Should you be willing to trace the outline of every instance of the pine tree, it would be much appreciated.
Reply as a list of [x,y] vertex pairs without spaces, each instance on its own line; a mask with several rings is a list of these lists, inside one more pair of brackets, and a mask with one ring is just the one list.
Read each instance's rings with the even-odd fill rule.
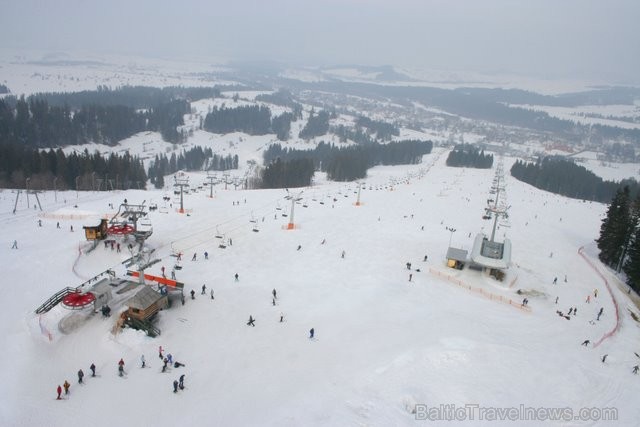
[[600,236],[596,241],[600,252],[599,256],[600,260],[611,267],[619,270],[626,247],[629,241],[629,232],[631,229],[632,222],[630,206],[630,191],[628,186],[625,186],[617,191],[608,209],[605,219],[603,219],[600,231]]

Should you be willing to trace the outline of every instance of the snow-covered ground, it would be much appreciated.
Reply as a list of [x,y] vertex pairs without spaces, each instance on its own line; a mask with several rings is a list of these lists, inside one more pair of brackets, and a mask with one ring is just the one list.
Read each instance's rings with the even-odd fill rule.
[[[327,182],[319,176],[315,187],[305,188],[294,212],[295,230],[282,229],[292,218],[285,190],[226,190],[219,184],[212,200],[207,189],[184,196],[188,214],[180,214],[161,198],[174,189],[153,191],[40,193],[43,213],[33,209],[34,196],[20,195],[16,213],[12,215],[16,194],[8,189],[0,192],[2,270],[6,275],[0,332],[4,338],[1,365],[4,386],[0,406],[0,424],[13,426],[216,425],[238,426],[365,425],[416,425],[415,405],[477,404],[483,407],[617,408],[619,423],[596,421],[551,421],[543,425],[635,425],[639,417],[640,376],[630,373],[640,354],[640,326],[628,313],[639,310],[629,302],[625,286],[597,261],[594,243],[606,206],[548,194],[507,177],[506,191],[511,217],[497,230],[497,238],[511,238],[514,258],[503,283],[474,270],[449,270],[444,263],[448,244],[470,250],[475,232],[490,232],[490,223],[481,219],[495,171],[444,167],[445,154],[435,150],[420,165],[372,168],[360,194],[362,206],[356,206],[356,184]],[[131,329],[111,334],[120,306],[110,318],[56,307],[39,318],[33,310],[64,286],[76,286],[108,268],[123,273],[121,262],[131,255],[99,247],[86,255],[82,225],[96,225],[100,217],[113,214],[124,198],[131,203],[158,203],[159,209],[149,214],[155,230],[147,243],[160,261],[146,272],[157,275],[175,264],[174,250],[184,252],[183,268],[176,275],[197,297],[160,312],[156,323],[163,333],[155,339]],[[187,365],[161,374],[158,345]],[[476,419],[463,425],[541,425],[539,421],[494,422]],[[77,385],[76,372],[82,368],[87,375],[91,362],[97,366],[98,378],[85,377],[85,385]],[[70,395],[57,402],[55,388],[66,380],[72,382]],[[579,345],[588,338],[594,345],[620,321],[618,331],[594,348]],[[530,312],[520,309],[519,288],[529,293]],[[184,373],[186,389],[174,395],[171,383]],[[484,296],[448,281],[442,274],[484,291]],[[584,246],[584,255],[611,284],[611,296],[603,280],[578,252]],[[578,314],[566,320],[555,313],[577,306]],[[117,377],[117,361],[124,358],[127,377]],[[199,295],[202,284],[215,291],[215,299]],[[194,187],[204,182],[203,174],[189,174]],[[217,234],[233,244],[220,250]],[[141,370],[139,359],[144,354],[151,368]],[[71,325],[76,329],[63,334],[58,325]],[[257,319],[255,328],[245,325],[250,315]],[[272,306],[272,289],[277,289],[277,306]],[[309,329],[314,328],[316,340],[308,339]],[[616,320],[614,298],[621,310]],[[601,306],[605,315],[594,321]],[[494,300],[514,300],[514,306]],[[505,158],[505,171],[513,160]]]

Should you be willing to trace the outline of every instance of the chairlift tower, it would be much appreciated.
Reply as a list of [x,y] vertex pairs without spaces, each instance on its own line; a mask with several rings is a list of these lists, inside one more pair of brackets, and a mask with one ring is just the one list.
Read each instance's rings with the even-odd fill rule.
[[363,184],[359,182],[356,184],[358,185],[357,200],[355,204],[355,206],[361,206],[362,204],[360,200],[361,192],[361,188],[362,190]]
[[301,200],[301,195],[304,191],[300,191],[297,195],[293,195],[289,194],[286,198],[287,199],[291,199],[292,204],[289,218],[289,222],[286,227],[287,230],[292,230],[295,228],[294,217],[294,213],[295,203]]
[[485,209],[486,215],[493,214],[494,221],[490,241],[495,242],[495,234],[499,217],[507,218],[508,214],[507,212],[510,206],[504,207],[499,206],[500,193],[505,191],[503,183],[504,179],[503,175],[504,175],[502,162],[500,161],[497,166],[496,173],[491,189],[491,193],[495,193],[493,205],[487,206]]
[[[27,208],[30,208],[29,199],[29,194],[30,194],[34,195],[37,202],[38,208],[39,206],[40,211],[42,211],[42,209],[40,201],[38,195],[41,191],[37,190],[33,190],[29,189],[29,183],[30,179],[28,178],[26,182],[26,189],[24,190],[26,195],[27,204]],[[14,214],[16,213],[18,201],[22,190],[17,190],[16,198],[14,206],[13,213]]]
[[174,188],[179,188],[180,194],[180,207],[178,212],[180,213],[184,213],[185,212],[184,208],[183,199],[184,188],[188,188],[189,186],[189,178],[185,176],[179,178],[176,174],[174,177]]
[[209,182],[208,183],[210,187],[210,198],[213,198],[213,189],[214,185],[218,182],[217,177],[218,176],[214,173],[207,172],[207,177],[206,177]]

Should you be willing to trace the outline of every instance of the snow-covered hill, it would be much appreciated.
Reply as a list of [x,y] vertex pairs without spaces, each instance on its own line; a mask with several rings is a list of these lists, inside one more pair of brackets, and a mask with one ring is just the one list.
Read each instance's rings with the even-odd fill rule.
[[[161,199],[168,191],[40,193],[43,212],[33,209],[34,196],[19,195],[16,214],[11,214],[17,194],[7,190],[0,192],[0,229],[5,301],[0,329],[4,340],[1,367],[5,385],[0,405],[1,425],[179,425],[416,425],[415,404],[494,407],[617,408],[618,425],[634,425],[640,414],[637,404],[640,377],[630,372],[638,360],[640,328],[629,312],[639,313],[617,279],[597,261],[594,245],[605,206],[555,196],[506,178],[510,217],[496,233],[513,241],[513,262],[503,283],[475,270],[448,270],[444,261],[448,244],[470,250],[474,234],[491,226],[481,218],[493,177],[491,170],[445,168],[445,154],[437,150],[419,166],[372,168],[361,190],[361,206],[356,206],[356,185],[318,181],[314,187],[303,189],[294,217],[295,230],[284,230],[291,206],[283,190],[225,190],[217,185],[213,200],[206,189],[185,196],[186,215],[177,213],[175,202]],[[149,214],[155,231],[147,243],[160,261],[146,272],[158,275],[162,266],[170,270],[177,260],[170,254],[184,252],[183,268],[176,275],[197,297],[160,312],[156,323],[163,333],[155,339],[129,328],[112,335],[118,307],[110,318],[88,312],[71,312],[59,307],[39,318],[32,310],[64,286],[75,286],[110,267],[121,273],[121,262],[131,255],[101,247],[86,255],[82,225],[96,225],[100,217],[113,214],[124,198],[131,203],[157,203],[160,209]],[[187,366],[162,373],[157,354],[159,345]],[[85,385],[77,385],[76,372],[82,368],[87,375],[91,362],[97,366],[98,378],[85,377]],[[72,382],[70,395],[57,402],[55,388],[66,380]],[[610,425],[601,421],[552,421],[544,425]],[[519,309],[519,288],[529,293],[530,312]],[[596,343],[620,322],[616,332],[596,347],[579,345],[586,339]],[[186,389],[173,394],[172,382],[184,373]],[[569,320],[555,314],[575,306],[578,313]],[[117,361],[124,358],[127,377],[117,377]],[[77,328],[64,334],[59,326],[65,318]],[[203,174],[189,174],[193,187],[205,180]],[[477,418],[462,425],[497,425]],[[451,279],[482,290],[484,295],[455,284]],[[220,250],[217,234],[233,244]],[[139,359],[144,354],[150,367],[141,370]],[[514,300],[510,306],[487,295]],[[539,421],[518,421],[516,425],[540,425]],[[257,320],[255,327],[245,325],[250,315]],[[308,340],[309,329],[314,328],[316,340]],[[272,289],[277,289],[277,305],[273,306]],[[605,312],[599,321],[594,320],[601,306]],[[207,295],[199,295],[202,284],[207,286]],[[621,309],[616,319],[614,299]],[[612,294],[597,271],[608,281]]]

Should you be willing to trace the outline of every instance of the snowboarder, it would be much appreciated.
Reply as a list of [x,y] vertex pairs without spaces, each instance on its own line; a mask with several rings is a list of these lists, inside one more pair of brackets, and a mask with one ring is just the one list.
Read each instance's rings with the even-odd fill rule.
[[196,254],[195,252],[192,258],[192,261],[196,261],[197,256],[197,252]]
[[144,355],[145,354],[141,355],[141,367],[144,368],[146,367],[146,361]]
[[195,292],[196,291],[192,290],[190,292],[191,295],[191,299],[194,300],[195,298]]
[[609,354],[605,354],[605,356],[604,354],[601,360],[602,360],[602,363],[605,363],[606,359],[608,355]]
[[176,361],[174,363],[174,368],[175,366],[177,368],[182,367],[186,365],[180,362]]
[[212,288],[210,292],[211,297],[212,301],[214,298],[214,292]]
[[584,346],[588,346],[590,344],[590,340],[586,340],[580,345]]
[[313,339],[314,337],[314,328],[311,328],[309,332],[309,339]]
[[205,260],[208,260],[208,252],[204,251],[206,252],[204,252]]
[[185,374],[182,374],[179,378],[179,388],[182,390],[184,390],[184,380]]
[[68,395],[70,386],[70,384],[66,379],[63,385],[65,393],[65,395]]
[[77,374],[78,376],[78,381],[81,385],[83,382],[83,380],[84,374],[82,370],[83,369],[80,369]]
[[173,392],[176,393],[177,393],[178,389],[178,381],[176,380],[174,380],[173,385]]
[[90,376],[94,377],[96,376],[95,372],[96,368],[95,364],[93,362],[90,366],[90,371],[91,369],[92,375]]
[[277,293],[275,289],[275,287],[272,291],[272,296],[273,294],[274,299],[277,298]]
[[239,281],[239,277],[238,273],[235,273],[235,280],[236,282]]
[[636,364],[633,368],[632,372],[635,374],[638,374],[639,366],[637,365]]
[[57,391],[57,400],[61,400],[62,387],[59,385],[58,384]]
[[15,239],[11,248],[14,249],[18,249],[17,239],[16,241]]
[[206,291],[206,285],[204,284],[203,283],[202,288],[201,295],[205,295]]
[[124,373],[124,365],[125,363],[122,358],[121,358],[119,362],[118,363],[118,370],[119,376],[121,376],[122,377]]
[[254,321],[255,323],[255,318],[254,320],[250,314],[249,321],[248,319],[247,325],[250,325],[254,327],[255,326]]
[[599,311],[597,317],[598,322],[600,318],[603,313],[603,307],[601,307]]

